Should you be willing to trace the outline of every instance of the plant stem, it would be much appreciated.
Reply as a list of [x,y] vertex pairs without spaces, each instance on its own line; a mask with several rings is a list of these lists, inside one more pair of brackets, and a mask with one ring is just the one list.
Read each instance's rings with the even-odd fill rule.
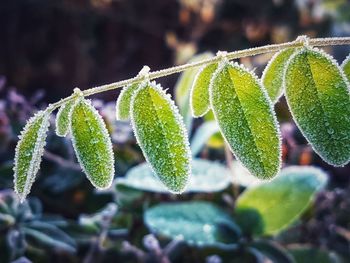
[[[350,45],[350,37],[322,38],[309,39],[303,36],[298,38],[294,41],[280,44],[267,45],[253,48],[230,52],[225,55],[225,58],[229,60],[272,52],[276,52],[286,48],[295,48],[307,45],[312,46],[319,46]],[[147,79],[151,80],[181,72],[193,68],[218,62],[223,59],[223,54],[217,54],[216,56],[196,62],[181,65],[147,73]],[[82,96],[87,96],[123,87],[143,80],[146,77],[143,75],[137,75],[136,77],[108,84],[95,87],[82,91]],[[73,94],[51,105],[54,110],[73,98]]]

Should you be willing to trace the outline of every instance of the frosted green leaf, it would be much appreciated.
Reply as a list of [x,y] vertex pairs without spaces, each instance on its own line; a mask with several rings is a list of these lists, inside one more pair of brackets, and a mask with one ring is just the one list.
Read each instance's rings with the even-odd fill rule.
[[[200,69],[196,68],[192,68],[183,72],[180,76],[175,86],[175,94],[176,102],[178,105],[181,112],[182,107],[186,104],[188,104],[190,92],[193,82],[197,74]],[[209,52],[199,54],[195,56],[187,62],[190,63],[197,62],[211,57],[214,55],[213,54]]]
[[212,136],[218,132],[219,132],[219,128],[216,122],[214,121],[209,121],[204,123],[196,130],[196,131],[191,141],[191,148],[192,156],[196,156],[202,149],[204,146]]
[[341,67],[343,70],[348,81],[350,82],[350,53],[343,62],[341,66]]
[[321,157],[324,160],[330,164],[337,166],[345,165],[350,159],[350,101],[349,84],[341,70],[332,57],[317,49],[303,49],[292,57],[287,67],[285,78],[286,98],[291,112],[296,123],[306,139],[309,141],[313,148]]
[[283,93],[283,88],[284,90],[283,84],[284,72],[288,61],[291,56],[296,50],[292,48],[282,50],[274,55],[266,67],[262,75],[262,81],[263,85],[267,92],[271,100],[275,104]]
[[[181,74],[175,86],[175,101],[179,108],[180,112],[184,119],[184,122],[188,130],[191,130],[192,122],[192,115],[190,107],[190,93],[192,85],[196,75],[200,69],[197,68],[193,68],[185,71]],[[206,53],[199,54],[190,59],[188,63],[197,62],[209,58],[213,56],[213,54],[209,52],[204,52]]]
[[[270,182],[266,182],[257,186],[249,188],[241,194],[236,203],[237,222],[247,222],[247,216],[253,212],[256,212],[258,217],[262,222],[262,230],[254,234],[275,234],[284,229],[297,220],[302,213],[306,210],[312,201],[316,193],[325,187],[327,180],[327,176],[322,170],[312,167],[302,167],[294,166],[282,170],[278,176]],[[251,224],[258,225],[256,222]]]
[[49,119],[51,111],[47,110],[45,111],[40,111],[28,121],[19,137],[19,141],[17,144],[15,154],[14,177],[14,183],[15,191],[19,197],[22,203],[28,194],[29,194],[30,190],[40,166],[41,160],[44,150],[46,136],[49,125]]
[[71,127],[73,146],[79,162],[84,172],[92,184],[99,189],[103,189],[107,188],[111,185],[114,175],[114,156],[112,148],[112,144],[105,124],[102,118],[93,106],[92,106],[90,101],[82,98],[74,105],[72,116]]
[[59,136],[64,137],[68,134],[71,120],[72,111],[73,107],[76,102],[76,100],[71,100],[61,106],[57,114],[56,119],[56,134]]
[[[231,183],[232,177],[231,173],[224,165],[214,162],[201,159],[192,159],[192,173],[188,181],[188,185],[185,191],[186,193],[193,192],[217,192],[223,190]],[[120,185],[128,186],[127,187],[144,191],[167,193],[168,191],[155,175],[152,169],[148,163],[143,163],[130,169],[124,178],[116,178],[117,190]]]
[[210,81],[214,72],[215,72],[219,64],[210,64],[202,68],[197,74],[195,78],[191,89],[190,98],[190,104],[193,117],[199,117],[203,116],[208,112],[210,108],[209,93],[209,89]]
[[191,245],[204,246],[216,245],[228,243],[231,244],[237,242],[237,239],[240,234],[240,230],[229,215],[224,211],[218,207],[210,203],[201,201],[191,201],[193,202],[179,203],[161,204],[147,209],[144,215],[144,220],[148,228],[153,232],[175,239],[184,241]]
[[233,63],[223,62],[212,78],[210,89],[210,97],[211,107],[223,135],[235,155],[246,168],[255,176],[262,179],[272,178],[278,173],[281,163],[281,141],[277,122],[270,99],[257,78],[253,74],[243,67]]
[[136,89],[139,87],[140,83],[134,83],[123,88],[117,100],[116,105],[116,119],[119,120],[128,120],[130,117],[130,105],[132,96]]
[[138,142],[147,161],[149,162],[155,173],[169,190],[175,193],[179,193],[183,192],[188,180],[188,178],[191,173],[191,158],[187,134],[182,118],[170,97],[155,82],[143,84],[133,95],[131,103],[131,115],[132,125]]

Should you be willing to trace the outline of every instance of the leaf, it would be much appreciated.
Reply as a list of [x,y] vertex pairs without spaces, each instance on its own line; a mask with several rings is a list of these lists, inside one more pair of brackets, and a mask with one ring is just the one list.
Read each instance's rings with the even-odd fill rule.
[[73,146],[79,162],[84,172],[92,184],[99,189],[104,189],[110,187],[114,176],[114,156],[112,148],[112,143],[104,122],[102,118],[93,106],[92,106],[90,101],[82,98],[76,103],[73,109],[71,127]]
[[53,225],[47,223],[35,221],[28,224],[22,228],[25,234],[27,242],[31,245],[39,248],[48,247],[46,248],[56,249],[58,248],[65,251],[72,252],[76,251],[75,245],[76,247],[75,241],[64,232],[57,227]]
[[[196,75],[199,70],[198,68],[193,68],[183,72],[180,76],[175,86],[175,101],[179,108],[180,114],[183,116],[186,127],[190,132],[192,123],[192,116],[190,108],[190,93],[192,85]],[[197,62],[211,57],[214,55],[209,52],[204,52],[206,53],[199,54],[190,59],[189,63]]]
[[[225,189],[231,182],[231,175],[229,170],[224,166],[218,163],[200,159],[192,159],[192,173],[189,179],[185,192],[216,192]],[[166,193],[167,189],[161,184],[148,163],[143,163],[130,169],[124,178],[116,178],[116,184],[118,188],[121,185],[140,190],[153,192]]]
[[218,132],[219,132],[219,128],[216,122],[214,121],[210,121],[202,124],[196,131],[192,139],[191,144],[191,148],[192,156],[196,156],[202,149],[204,146],[212,136]]
[[145,223],[151,231],[174,239],[183,240],[189,244],[193,245],[202,246],[215,245],[225,243],[235,243],[240,233],[239,229],[236,225],[231,217],[218,207],[210,203],[201,201],[190,201],[192,202],[161,204],[145,210],[144,219]]
[[41,160],[44,150],[46,135],[49,125],[49,119],[51,111],[47,110],[45,111],[40,111],[28,121],[19,137],[19,141],[17,144],[15,154],[14,179],[14,183],[15,191],[19,197],[21,202],[23,202],[30,190],[40,166]]
[[213,77],[210,87],[210,97],[211,107],[223,135],[235,155],[250,172],[257,177],[263,179],[272,178],[278,173],[281,163],[281,141],[277,121],[267,94],[256,77],[246,69],[239,65],[226,62],[223,62]]
[[56,119],[56,134],[59,136],[64,137],[68,134],[71,120],[72,110],[76,102],[76,100],[71,100],[61,106],[57,114]]
[[296,123],[306,139],[309,141],[313,148],[326,162],[335,166],[341,166],[346,164],[350,159],[350,94],[347,80],[339,67],[332,57],[317,49],[303,49],[292,57],[288,65],[285,78],[286,98],[291,112]]
[[346,262],[341,260],[341,259],[338,255],[333,252],[313,247],[307,245],[303,246],[299,245],[292,245],[288,250],[290,254],[294,257],[296,263],[306,263],[310,262],[327,263],[331,263]]
[[[282,170],[280,174],[275,179],[270,182],[261,184],[255,187],[249,188],[243,192],[238,199],[236,205],[237,222],[244,221],[247,213],[256,212],[262,222],[263,228],[260,233],[256,232],[254,234],[266,234],[264,235],[276,234],[290,225],[307,209],[316,193],[326,185],[327,177],[323,171],[313,167],[302,167],[294,166]],[[243,220],[238,219],[243,218]]]
[[[182,109],[184,105],[188,104],[189,100],[189,97],[192,85],[195,78],[197,74],[200,69],[196,68],[192,68],[183,72],[180,76],[175,86],[175,94],[176,102],[181,110]],[[195,56],[187,62],[190,63],[197,62],[211,57],[214,55],[213,54],[209,52],[204,52],[206,53],[199,54]]]
[[182,118],[170,97],[154,82],[148,82],[143,84],[134,94],[131,103],[131,117],[133,129],[138,142],[147,161],[149,162],[155,173],[169,190],[175,193],[179,193],[183,192],[188,180],[188,178],[191,173],[191,155],[186,130],[184,126]]
[[190,104],[193,117],[199,117],[203,116],[208,112],[210,108],[209,93],[209,87],[212,76],[216,70],[219,64],[213,63],[215,64],[210,64],[202,68],[197,74],[192,85],[190,93]]
[[273,104],[276,103],[283,93],[283,88],[284,90],[283,83],[284,74],[286,67],[287,63],[292,54],[297,50],[293,48],[289,48],[280,51],[274,55],[266,67],[262,75],[262,81],[263,85],[267,92]]
[[341,66],[342,70],[343,68],[344,73],[347,78],[347,79],[350,83],[350,53],[343,62]]
[[262,253],[273,263],[293,263],[295,262],[292,256],[288,254],[288,253],[282,246],[275,242],[266,240],[254,240],[250,246],[258,250]]
[[130,107],[131,99],[133,94],[136,90],[139,87],[140,83],[134,83],[123,88],[117,100],[116,105],[116,119],[119,120],[128,120],[130,117]]

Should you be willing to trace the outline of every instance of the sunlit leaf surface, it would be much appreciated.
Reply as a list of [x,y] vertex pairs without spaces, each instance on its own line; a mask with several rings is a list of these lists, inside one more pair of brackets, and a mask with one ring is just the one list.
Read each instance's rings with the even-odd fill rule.
[[124,87],[119,95],[119,96],[116,103],[116,119],[119,120],[128,120],[130,116],[130,109],[131,99],[133,94],[136,90],[139,87],[140,83],[135,83],[128,86]]
[[[182,72],[174,88],[175,92],[175,99],[176,103],[179,108],[180,114],[183,116],[185,125],[188,130],[191,130],[192,122],[192,115],[190,107],[190,93],[192,85],[196,75],[200,69],[198,68],[193,68]],[[198,61],[209,58],[213,56],[211,52],[204,52],[206,53],[199,54],[190,59],[189,63]]]
[[210,81],[214,73],[218,66],[215,62],[214,64],[210,64],[202,68],[197,74],[194,80],[191,90],[190,99],[190,103],[192,111],[192,115],[195,117],[200,117],[204,115],[208,112],[210,108],[209,93],[209,89]]
[[287,69],[285,78],[286,96],[289,107],[295,121],[305,138],[309,141],[313,148],[321,157],[324,160],[330,164],[337,166],[345,165],[350,159],[350,96],[348,84],[338,65],[330,56],[319,50],[313,49],[304,49],[291,58]]
[[265,179],[274,177],[279,170],[281,163],[281,141],[276,117],[273,111],[272,105],[267,93],[263,89],[258,79],[248,70],[237,64],[228,63],[224,62],[216,72],[211,82],[210,89],[210,101],[213,112],[223,135],[230,146],[234,154],[251,173],[259,178]]
[[318,169],[313,167],[294,167],[283,169],[279,175],[270,182],[267,182],[254,187],[249,188],[241,194],[236,203],[236,211],[239,223],[245,221],[255,213],[257,221],[252,225],[257,225],[260,220],[262,227],[256,234],[267,234],[265,235],[275,234],[287,227],[297,219],[311,203],[316,193],[324,187],[327,181],[327,177],[325,173]]
[[67,135],[69,131],[71,119],[72,111],[73,107],[76,102],[75,100],[71,100],[69,101],[60,107],[56,117],[56,134],[59,136],[63,137]]
[[144,83],[136,92],[133,97],[131,105],[131,119],[135,135],[144,155],[156,174],[168,189],[175,193],[179,193],[183,192],[191,172],[191,157],[187,134],[182,118],[170,97],[159,86],[153,83]]
[[292,54],[296,51],[293,47],[288,49],[285,49],[275,54],[266,67],[263,73],[262,77],[262,81],[263,85],[267,92],[272,102],[276,103],[283,93],[283,88],[284,90],[283,84],[284,72],[286,68],[287,63]]

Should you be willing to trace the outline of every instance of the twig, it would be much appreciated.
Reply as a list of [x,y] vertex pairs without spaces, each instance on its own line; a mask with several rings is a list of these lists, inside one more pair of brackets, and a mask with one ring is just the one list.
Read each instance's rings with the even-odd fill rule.
[[[319,38],[309,39],[304,36],[300,36],[295,41],[279,44],[267,45],[253,48],[230,52],[225,55],[226,59],[230,60],[267,53],[279,51],[286,48],[295,48],[305,46],[305,45],[319,47],[325,46],[344,45],[350,45],[350,37],[324,38]],[[177,73],[193,68],[218,62],[222,59],[222,55],[219,54],[213,57],[196,62],[181,65],[148,73],[148,79],[150,80],[159,78]],[[141,74],[133,78],[112,83],[95,87],[82,91],[82,96],[89,96],[106,91],[112,90],[126,86],[143,80],[144,76]],[[72,95],[51,105],[52,111],[75,97]]]

